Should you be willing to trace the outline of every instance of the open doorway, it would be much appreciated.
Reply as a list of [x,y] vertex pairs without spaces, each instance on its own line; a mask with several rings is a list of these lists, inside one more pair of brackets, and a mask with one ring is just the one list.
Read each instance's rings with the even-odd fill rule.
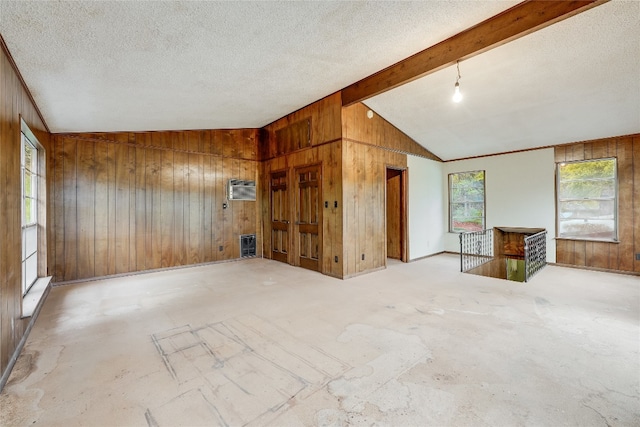
[[386,228],[387,258],[399,260],[403,262],[407,262],[406,213],[406,169],[399,169],[388,167],[386,171]]

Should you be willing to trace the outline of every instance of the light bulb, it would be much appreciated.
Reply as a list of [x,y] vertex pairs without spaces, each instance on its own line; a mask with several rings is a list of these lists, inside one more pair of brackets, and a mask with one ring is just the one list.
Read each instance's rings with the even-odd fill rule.
[[454,102],[459,103],[463,98],[463,96],[460,90],[460,87],[458,82],[456,82],[455,85],[453,99]]

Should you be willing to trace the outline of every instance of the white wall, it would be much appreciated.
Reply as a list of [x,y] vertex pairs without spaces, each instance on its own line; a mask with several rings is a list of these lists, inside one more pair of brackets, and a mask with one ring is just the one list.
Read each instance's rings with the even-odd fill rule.
[[[485,170],[486,202],[486,228],[497,226],[532,227],[541,227],[547,229],[547,262],[555,262],[555,165],[553,148],[443,163],[442,182],[444,211],[444,247],[446,251],[459,252],[459,240],[458,233],[448,233],[448,173],[478,170]],[[410,240],[416,239],[411,235]]]
[[447,177],[443,172],[443,163],[419,157],[407,155],[408,173],[408,211],[409,256],[411,260],[444,251],[444,237],[447,229],[442,225],[446,223],[446,207],[443,196],[443,176]]

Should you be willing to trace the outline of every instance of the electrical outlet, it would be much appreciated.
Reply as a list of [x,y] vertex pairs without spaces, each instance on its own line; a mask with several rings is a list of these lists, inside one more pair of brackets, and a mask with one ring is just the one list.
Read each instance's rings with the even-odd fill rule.
[[338,206],[338,201],[334,201],[334,208],[337,208]]
[[365,254],[363,254],[365,253],[361,254],[361,260],[363,260],[364,262],[365,258]]
[[328,208],[329,202],[327,201],[324,202],[325,208]]
[[636,261],[640,261],[640,253],[636,253],[635,256]]
[[219,247],[219,251],[223,251],[223,247],[221,244]]
[[334,259],[335,263],[338,263],[338,256],[335,256]]

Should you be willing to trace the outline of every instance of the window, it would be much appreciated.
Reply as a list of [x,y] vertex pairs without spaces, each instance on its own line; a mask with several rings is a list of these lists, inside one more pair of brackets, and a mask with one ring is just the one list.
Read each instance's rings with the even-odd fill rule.
[[595,160],[559,163],[557,167],[557,221],[558,237],[575,239],[617,241],[617,166],[615,157]]
[[479,231],[485,229],[485,170],[449,174],[449,232],[455,232]]
[[35,282],[38,276],[38,254],[37,250],[38,246],[38,181],[39,177],[38,170],[38,150],[36,146],[35,138],[31,135],[28,137],[24,130],[21,136],[21,161],[22,183],[22,289],[23,295],[27,293],[29,289]]

